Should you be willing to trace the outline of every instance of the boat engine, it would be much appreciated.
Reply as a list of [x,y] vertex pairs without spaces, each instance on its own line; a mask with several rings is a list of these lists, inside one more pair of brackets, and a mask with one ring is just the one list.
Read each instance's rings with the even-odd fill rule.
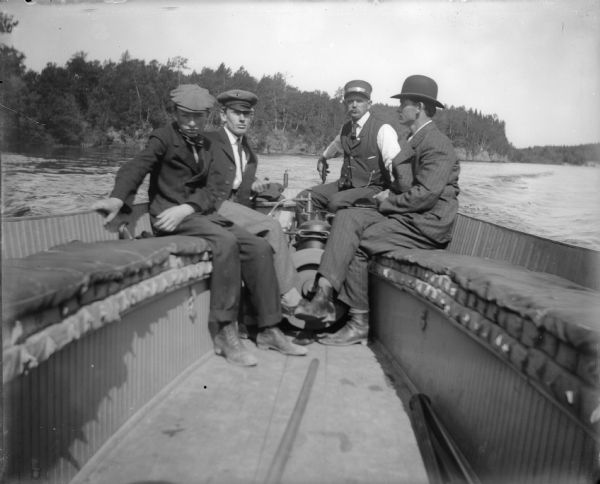
[[294,232],[292,244],[295,249],[293,256],[296,269],[298,272],[301,280],[299,290],[303,297],[312,298],[314,291],[313,287],[316,274],[330,231],[331,225],[327,220],[327,214],[314,211],[310,194],[309,192],[306,202],[306,209],[296,215],[297,226]]
[[[277,219],[284,231],[290,237],[290,244],[294,249],[292,256],[295,268],[299,276],[299,284],[298,289],[303,298],[312,299],[316,289],[314,285],[315,279],[324,249],[329,236],[334,215],[330,213],[314,210],[310,194],[306,199],[293,198],[280,200],[271,204],[263,204],[262,208],[270,208],[269,215]],[[347,310],[344,304],[336,303],[336,310],[337,320],[343,317]],[[301,328],[305,328],[305,322],[292,317],[289,323]],[[295,212],[295,204],[299,201],[306,202],[305,208],[300,212]]]

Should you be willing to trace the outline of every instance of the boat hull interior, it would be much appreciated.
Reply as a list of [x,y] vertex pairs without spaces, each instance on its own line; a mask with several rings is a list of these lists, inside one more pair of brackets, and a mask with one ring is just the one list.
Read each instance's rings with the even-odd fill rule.
[[[372,306],[370,344],[336,348],[312,343],[307,357],[286,357],[276,352],[258,350],[251,340],[243,341],[259,358],[257,368],[235,368],[213,353],[208,321],[209,273],[184,267],[209,260],[175,261],[171,253],[163,272],[176,274],[168,291],[155,290],[160,281],[118,300],[130,301],[112,316],[85,306],[62,321],[45,327],[41,317],[3,313],[5,482],[91,483],[374,482],[591,483],[598,479],[598,379],[598,324],[576,325],[558,307],[561,325],[549,326],[546,310],[520,314],[521,325],[548,336],[541,339],[495,323],[489,312],[502,305],[500,297],[481,303],[503,277],[483,283],[487,290],[474,297],[452,290],[460,275],[441,255],[441,272],[431,279],[428,270],[401,272],[415,260],[379,259],[370,266]],[[460,215],[449,252],[487,263],[492,260],[532,274],[547,273],[554,283],[592,299],[600,286],[599,253],[505,229]],[[77,240],[84,244],[138,235],[150,229],[143,204],[105,230],[95,213],[2,220],[3,256],[17,265],[57,245]],[[316,248],[310,247],[301,262],[314,274]],[[480,318],[463,318],[452,309],[454,303]],[[117,297],[131,288],[117,288],[106,297]],[[533,355],[543,354],[543,366],[535,367]],[[34,331],[21,321],[37,321],[41,326]],[[149,272],[149,280],[168,276]]]

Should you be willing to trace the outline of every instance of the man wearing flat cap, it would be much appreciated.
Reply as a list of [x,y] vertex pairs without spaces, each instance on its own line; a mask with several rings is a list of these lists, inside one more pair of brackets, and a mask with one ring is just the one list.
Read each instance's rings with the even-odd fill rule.
[[[324,184],[314,186],[300,193],[297,197],[306,199],[310,193],[314,209],[318,212],[328,211],[333,212],[351,206],[359,199],[370,199],[379,192],[389,187],[392,161],[400,151],[397,134],[392,126],[370,113],[372,86],[364,80],[354,80],[347,83],[344,88],[344,100],[350,120],[343,125],[339,134],[318,159],[317,168]],[[328,171],[327,160],[343,153],[344,158],[339,179],[335,182],[325,183]],[[298,202],[296,211],[301,212],[306,208],[306,202]]]
[[[192,84],[185,84],[171,91],[171,99],[175,107],[173,123],[151,132],[146,148],[119,169],[110,198],[95,203],[92,208],[104,215],[107,224],[129,203],[146,175],[151,174],[148,191],[150,219],[156,236],[187,235],[205,238],[212,246],[211,296],[209,322],[214,334],[215,353],[223,355],[230,363],[242,366],[255,366],[258,359],[240,342],[237,326],[242,279],[249,290],[262,329],[265,347],[273,347],[272,341],[281,333],[275,328],[282,318],[277,279],[273,267],[271,248],[264,240],[249,233],[215,212],[215,199],[210,185],[213,156],[209,142],[204,135],[204,127],[209,111],[216,101],[207,90]],[[276,347],[281,351],[288,349]]]
[[273,258],[280,289],[283,312],[288,318],[293,317],[293,311],[301,299],[298,289],[300,282],[286,237],[279,222],[275,219],[251,208],[251,197],[261,193],[267,185],[267,181],[260,181],[256,177],[258,159],[248,143],[247,133],[252,121],[254,107],[258,100],[257,96],[249,91],[235,89],[218,94],[217,99],[221,106],[220,115],[223,126],[216,132],[206,134],[211,141],[214,154],[214,172],[217,179],[215,196],[217,209],[220,214],[254,234],[258,234],[266,240],[274,251]]
[[335,314],[333,302],[334,297],[348,305],[350,318],[338,332],[318,340],[325,345],[347,345],[366,342],[369,330],[368,265],[369,258],[400,248],[443,249],[449,244],[458,209],[458,179],[460,168],[452,143],[435,125],[432,120],[437,108],[445,107],[437,99],[438,86],[433,79],[422,75],[412,75],[404,81],[401,93],[392,97],[400,99],[399,119],[401,123],[410,129],[411,135],[394,163],[408,163],[412,168],[411,182],[399,189],[393,184],[391,188],[376,195],[377,209],[350,208],[337,213],[317,274],[319,290],[311,301],[303,300],[296,310],[296,317],[325,325]]

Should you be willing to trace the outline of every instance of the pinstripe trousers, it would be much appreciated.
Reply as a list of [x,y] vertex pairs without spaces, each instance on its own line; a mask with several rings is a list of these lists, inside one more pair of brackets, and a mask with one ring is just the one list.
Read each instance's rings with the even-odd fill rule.
[[366,208],[350,208],[337,212],[319,267],[319,274],[327,279],[338,294],[338,299],[354,309],[361,310],[369,310],[368,285],[368,258],[402,247],[407,248],[436,249],[442,247],[426,237],[410,224],[410,218],[389,218],[374,209]]

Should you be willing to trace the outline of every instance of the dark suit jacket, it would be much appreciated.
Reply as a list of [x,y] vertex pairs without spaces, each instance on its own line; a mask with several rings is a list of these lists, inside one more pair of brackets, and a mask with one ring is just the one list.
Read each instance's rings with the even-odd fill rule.
[[233,149],[225,129],[221,128],[220,130],[205,134],[211,143],[211,148],[214,158],[214,163],[211,168],[211,172],[210,177],[213,182],[210,186],[214,188],[215,205],[217,210],[224,200],[228,200],[233,196],[232,200],[236,202],[247,206],[251,206],[251,188],[252,184],[255,180],[258,160],[248,143],[246,135],[242,138],[242,145],[246,151],[247,163],[242,176],[242,181],[235,194],[233,194],[233,182],[235,178],[236,169]]
[[175,128],[175,123],[154,131],[150,136],[146,147],[131,160],[123,165],[117,172],[114,188],[110,196],[123,200],[126,205],[131,204],[138,188],[146,175],[151,174],[148,192],[150,205],[149,210],[151,216],[155,217],[167,208],[186,203],[194,207],[197,212],[210,213],[215,211],[215,199],[212,190],[206,186],[208,173],[212,163],[212,153],[210,149],[210,141],[204,139],[204,146],[198,150],[199,162],[195,160],[192,150]]
[[394,166],[404,162],[411,162],[413,181],[409,189],[400,193],[393,193],[379,206],[379,211],[389,217],[409,222],[423,234],[438,244],[445,244],[449,242],[458,210],[458,201],[457,197],[459,193],[458,180],[460,168],[457,157],[451,142],[434,124],[430,123],[417,132],[402,148],[401,152],[393,163]]

